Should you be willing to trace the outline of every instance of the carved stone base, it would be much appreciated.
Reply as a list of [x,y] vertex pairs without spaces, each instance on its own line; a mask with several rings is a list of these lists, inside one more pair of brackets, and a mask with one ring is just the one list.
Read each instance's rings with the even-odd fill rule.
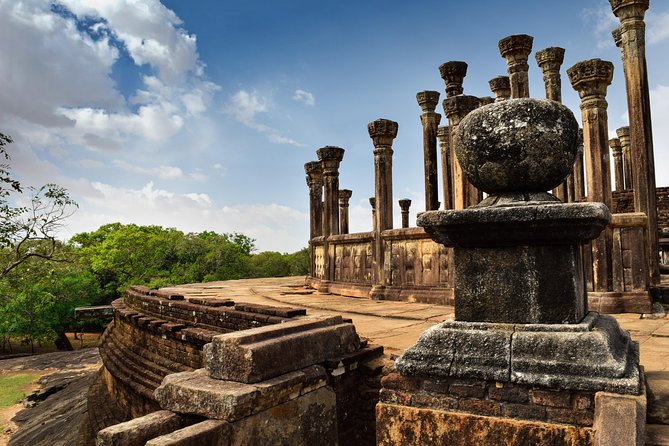
[[627,332],[621,329],[612,317],[591,312],[579,324],[504,324],[472,322],[446,321],[425,331],[414,346],[410,347],[397,361],[396,365],[399,372],[408,376],[426,376],[434,379],[452,377],[481,379],[575,390],[602,391],[636,395],[640,393],[638,343],[632,340]]

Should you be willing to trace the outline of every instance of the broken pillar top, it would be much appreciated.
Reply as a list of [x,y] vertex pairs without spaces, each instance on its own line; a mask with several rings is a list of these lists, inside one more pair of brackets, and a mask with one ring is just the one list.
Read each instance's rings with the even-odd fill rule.
[[400,199],[399,201],[399,205],[401,209],[403,212],[407,212],[409,211],[412,200],[410,199],[404,198],[406,199]]
[[532,50],[533,37],[525,34],[520,34],[518,35],[511,35],[500,40],[498,44],[501,56],[505,58],[509,67],[510,72],[523,69],[525,72],[527,69],[527,60]]
[[630,133],[630,129],[629,126],[625,126],[617,129],[616,132],[617,136],[622,139],[622,138],[629,137]]
[[577,152],[578,123],[568,108],[554,101],[531,99],[519,99],[499,102],[473,111],[461,122],[455,135],[456,154],[463,170],[471,183],[481,190],[493,194],[515,192],[543,192],[559,185],[570,172]]
[[622,21],[629,19],[633,19],[640,20],[644,18],[645,12],[649,7],[649,0],[609,0],[614,14]]
[[421,108],[423,113],[427,113],[434,112],[437,105],[439,101],[440,93],[437,91],[423,91],[416,94],[417,101]]
[[449,97],[463,94],[463,82],[466,75],[468,66],[466,62],[458,61],[449,61],[439,66],[439,72],[446,85],[446,95]]
[[387,119],[378,119],[368,124],[368,133],[374,144],[375,148],[391,147],[394,139],[397,135],[398,129],[398,123]]
[[574,89],[578,92],[581,100],[591,96],[598,97],[604,97],[613,77],[613,70],[614,68],[613,63],[599,59],[592,59],[579,62],[567,70],[567,74]]
[[307,184],[315,183],[314,184],[322,183],[322,163],[319,161],[312,161],[304,164],[304,168],[307,175]]
[[564,60],[565,49],[560,47],[550,47],[543,50],[536,52],[535,56],[537,63],[542,70],[543,71],[555,70],[559,70],[560,67]]
[[498,76],[488,81],[491,90],[495,96],[496,100],[499,101],[508,99],[511,95],[511,91],[510,80],[508,76]]
[[479,107],[480,100],[477,96],[461,95],[449,97],[443,100],[442,105],[445,113],[451,125],[456,125],[469,113]]
[[347,189],[340,189],[338,193],[338,197],[340,206],[348,206],[349,202],[349,198],[350,199],[352,195],[352,191]]
[[341,162],[343,158],[345,151],[344,149],[339,147],[333,146],[326,146],[317,150],[317,154],[320,161],[332,161]]
[[620,156],[622,153],[622,146],[619,138],[611,138],[609,141],[609,145],[611,149],[614,156]]

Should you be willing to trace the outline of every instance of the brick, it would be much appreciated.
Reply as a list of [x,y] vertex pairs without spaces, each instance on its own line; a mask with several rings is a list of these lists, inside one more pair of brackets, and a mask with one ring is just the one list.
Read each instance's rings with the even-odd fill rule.
[[531,389],[530,394],[532,403],[539,405],[552,407],[567,408],[571,406],[571,396],[569,392],[565,391],[553,391],[547,390]]
[[448,410],[457,409],[459,400],[457,398],[443,394],[426,393],[420,392],[412,395],[411,404],[414,407],[429,408],[441,410]]
[[568,408],[557,408],[547,407],[546,409],[548,421],[553,422],[569,424],[580,426],[592,426],[594,419],[594,411],[579,411]]
[[501,407],[502,415],[506,417],[515,418],[535,420],[546,420],[546,406],[539,406],[531,404],[503,403]]
[[466,399],[460,399],[458,407],[459,410],[469,412],[475,414],[485,415],[490,416],[497,416],[501,413],[501,408],[499,403],[488,400],[472,399]]
[[490,399],[514,403],[525,403],[529,401],[529,391],[527,388],[507,383],[503,383],[503,387],[498,387],[494,384],[489,385],[488,394]]
[[386,376],[381,379],[381,386],[384,388],[392,389],[415,392],[419,390],[420,386],[418,378],[409,376],[404,376],[396,372],[392,372]]
[[425,379],[421,384],[421,389],[429,393],[437,393],[448,394],[448,381],[443,381],[432,379]]
[[409,393],[383,388],[379,393],[379,401],[384,403],[395,404],[399,405],[410,406],[411,404],[412,395]]
[[572,400],[573,408],[576,410],[581,410],[594,409],[594,395],[589,393],[577,393],[573,395]]
[[454,395],[458,397],[465,398],[465,397],[472,398],[483,398],[485,394],[485,384],[481,382],[452,381],[449,386],[448,389],[449,394]]

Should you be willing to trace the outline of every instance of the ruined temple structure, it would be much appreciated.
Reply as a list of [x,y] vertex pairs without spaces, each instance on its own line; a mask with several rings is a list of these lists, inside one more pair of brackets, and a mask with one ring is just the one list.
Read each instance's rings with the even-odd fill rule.
[[[613,78],[613,63],[595,59],[581,62],[566,70],[569,82],[580,97],[581,123],[578,153],[568,176],[550,192],[562,202],[602,202],[612,213],[611,221],[597,238],[583,243],[582,251],[589,308],[606,313],[626,312],[651,313],[653,300],[659,300],[660,258],[667,258],[669,239],[660,235],[663,227],[669,227],[668,188],[656,189],[644,43],[644,16],[649,4],[648,0],[610,0],[613,11],[622,23],[612,34],[622,53],[630,126],[617,129],[618,138],[609,140],[606,94]],[[392,175],[393,141],[398,131],[398,123],[380,118],[368,125],[373,147],[375,195],[372,200],[372,231],[351,234],[338,231],[338,173],[345,149],[326,147],[318,150],[318,160],[305,164],[311,207],[310,241],[312,262],[309,284],[319,291],[355,297],[435,303],[453,305],[455,301],[453,269],[457,268],[451,247],[435,243],[422,228],[393,225],[393,192]],[[508,76],[496,76],[488,82],[494,97],[481,98],[465,94],[463,86],[468,67],[463,61],[446,62],[438,68],[445,85],[445,98],[442,103],[448,125],[440,125],[443,117],[435,111],[440,95],[437,91],[422,91],[416,94],[423,132],[425,212],[439,208],[438,191],[440,185],[443,209],[465,209],[478,204],[483,198],[482,191],[471,183],[458,160],[453,139],[462,120],[471,112],[488,104],[529,97],[528,73],[533,37],[526,35],[513,35],[499,40],[499,50],[508,67]],[[546,99],[561,103],[562,95],[561,67],[566,49],[551,47],[535,52],[536,63],[543,73]],[[437,170],[440,166],[443,182],[438,184]],[[404,216],[406,201],[399,201]]]

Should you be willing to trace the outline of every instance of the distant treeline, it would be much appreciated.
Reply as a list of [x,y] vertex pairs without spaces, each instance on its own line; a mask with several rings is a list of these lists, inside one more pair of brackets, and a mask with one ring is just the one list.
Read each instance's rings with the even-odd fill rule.
[[[247,278],[307,275],[309,266],[309,255],[307,247],[292,254],[273,252],[255,253],[254,240],[245,235],[237,233],[218,234],[214,232],[186,233],[170,228],[114,223],[105,225],[92,232],[78,234],[66,243],[56,243],[55,254],[47,260],[37,255],[29,258],[0,278],[0,343],[18,337],[29,343],[55,341],[61,349],[70,347],[64,332],[78,328],[73,318],[73,309],[78,306],[107,304],[118,297],[131,284],[159,287],[188,283]],[[0,248],[0,265],[10,264],[16,252],[10,247]],[[34,246],[27,247],[28,252],[39,253],[44,248],[39,240],[29,240]]]

